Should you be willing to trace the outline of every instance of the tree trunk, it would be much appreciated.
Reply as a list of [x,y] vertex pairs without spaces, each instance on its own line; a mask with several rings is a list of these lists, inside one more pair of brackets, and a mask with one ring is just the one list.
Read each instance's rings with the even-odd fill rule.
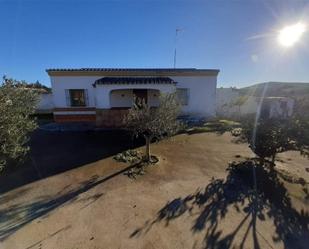
[[265,158],[261,157],[260,158],[260,166],[264,166],[265,162]]
[[145,159],[148,163],[150,160],[150,137],[145,136],[146,144]]

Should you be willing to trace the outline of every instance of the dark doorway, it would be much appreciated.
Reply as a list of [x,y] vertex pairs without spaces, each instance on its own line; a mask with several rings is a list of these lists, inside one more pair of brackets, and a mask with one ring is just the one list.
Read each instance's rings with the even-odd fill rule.
[[147,89],[133,89],[133,94],[134,94],[136,98],[141,99],[143,99],[147,105]]

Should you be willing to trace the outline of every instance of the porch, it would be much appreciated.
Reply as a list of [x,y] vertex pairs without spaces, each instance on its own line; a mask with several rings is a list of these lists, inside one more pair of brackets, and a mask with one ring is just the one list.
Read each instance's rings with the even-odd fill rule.
[[159,105],[159,97],[161,93],[167,93],[174,92],[176,83],[172,79],[165,77],[133,77],[127,78],[105,77],[96,81],[94,85],[96,94],[96,102],[97,106],[96,111],[96,125],[100,127],[109,127],[118,128],[123,126],[123,119],[124,117],[132,106],[134,102],[134,97],[142,99],[151,107],[155,107]]

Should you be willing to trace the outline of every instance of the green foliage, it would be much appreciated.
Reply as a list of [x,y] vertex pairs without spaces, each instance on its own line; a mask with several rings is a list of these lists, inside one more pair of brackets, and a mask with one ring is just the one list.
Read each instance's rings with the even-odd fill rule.
[[121,153],[119,153],[113,157],[116,161],[120,162],[129,163],[131,164],[139,162],[142,158],[139,152],[135,150],[128,150]]
[[279,119],[261,118],[255,123],[254,119],[248,119],[242,122],[242,133],[241,135],[244,140],[249,143],[249,146],[256,155],[263,160],[266,158],[270,158],[274,159],[277,153],[279,153],[290,150],[295,150],[299,151],[304,155],[308,155],[308,130],[305,123],[295,118],[289,119]]
[[159,107],[150,107],[146,104],[144,100],[136,99],[135,103],[126,116],[124,121],[127,127],[133,132],[135,136],[145,136],[153,138],[161,138],[175,134],[178,130],[180,126],[180,122],[177,120],[180,110],[180,106],[178,102],[177,97],[173,94],[168,94],[160,96]]
[[[14,81],[14,86],[19,88],[23,88],[32,89],[38,91],[40,93],[51,93],[51,88],[48,87],[42,84],[38,81],[37,81],[34,83],[27,83],[26,81],[22,80],[20,81]],[[4,78],[6,79],[5,76]]]
[[166,94],[160,96],[159,103],[159,107],[149,107],[143,99],[135,99],[133,107],[129,111],[129,113],[125,116],[124,121],[127,128],[132,131],[135,136],[143,136],[146,141],[146,160],[150,161],[150,156],[149,147],[151,142],[153,138],[160,139],[174,135],[181,127],[181,123],[177,119],[180,112],[180,105],[177,98],[176,94]]
[[187,133],[191,134],[209,132],[225,133],[224,132],[235,130],[241,126],[240,123],[230,120],[220,119],[218,120],[214,120],[206,122],[203,126],[194,127],[187,129]]
[[11,162],[17,162],[23,158],[30,148],[26,145],[28,141],[28,134],[36,128],[36,124],[34,120],[30,118],[30,115],[34,113],[38,98],[38,93],[32,89],[28,89],[20,87],[21,82],[12,79],[4,78],[0,88],[0,167],[2,168]]
[[293,112],[295,117],[298,119],[305,120],[309,121],[309,98],[307,97],[299,97],[295,99],[295,103]]

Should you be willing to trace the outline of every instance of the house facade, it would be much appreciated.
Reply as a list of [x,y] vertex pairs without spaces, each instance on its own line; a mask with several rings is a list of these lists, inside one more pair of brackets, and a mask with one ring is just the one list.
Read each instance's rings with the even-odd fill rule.
[[123,117],[127,112],[133,103],[134,96],[144,99],[148,105],[154,107],[159,104],[159,95],[162,93],[171,93],[176,92],[182,105],[182,114],[202,117],[209,117],[215,115],[216,105],[216,94],[217,76],[220,70],[212,69],[155,69],[119,69],[97,68],[82,68],[80,69],[46,69],[47,72],[50,77],[53,95],[53,103],[54,107],[53,114],[56,122],[78,122],[82,121],[93,122],[98,126],[103,127],[117,127],[121,126]]

